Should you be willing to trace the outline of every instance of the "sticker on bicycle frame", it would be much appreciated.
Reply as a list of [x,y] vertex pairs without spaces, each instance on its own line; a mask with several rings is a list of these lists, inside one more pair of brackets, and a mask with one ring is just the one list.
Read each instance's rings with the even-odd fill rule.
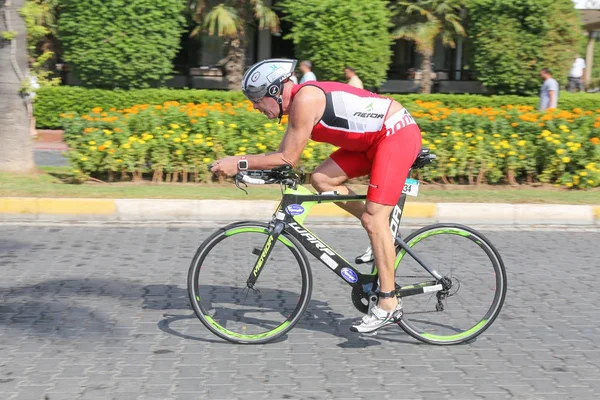
[[419,186],[419,181],[415,179],[406,179],[405,184],[403,189],[403,193],[410,196],[418,196]]
[[291,215],[300,215],[304,213],[305,211],[304,207],[298,204],[292,204],[286,207],[287,212]]
[[344,279],[350,283],[356,283],[358,280],[358,276],[352,269],[345,267],[341,269],[341,274]]

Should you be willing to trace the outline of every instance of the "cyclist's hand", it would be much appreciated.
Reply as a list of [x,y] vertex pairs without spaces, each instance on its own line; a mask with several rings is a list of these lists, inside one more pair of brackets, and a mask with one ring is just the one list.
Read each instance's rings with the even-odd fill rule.
[[233,176],[237,174],[238,170],[238,163],[239,157],[231,156],[226,158],[215,161],[210,171],[220,175]]

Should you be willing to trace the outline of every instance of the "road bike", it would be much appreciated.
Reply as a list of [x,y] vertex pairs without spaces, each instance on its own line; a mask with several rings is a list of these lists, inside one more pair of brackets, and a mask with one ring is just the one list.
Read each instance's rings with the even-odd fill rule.
[[[302,186],[303,176],[286,166],[269,170],[246,171],[235,176],[235,184],[280,184],[284,196],[269,222],[247,221],[235,222],[217,230],[202,243],[192,260],[188,275],[188,293],[193,310],[202,323],[215,335],[234,343],[267,343],[283,336],[301,319],[309,304],[313,287],[313,277],[306,252],[310,253],[351,287],[350,297],[355,309],[365,314],[377,301],[378,285],[377,266],[373,264],[370,271],[362,273],[303,224],[313,206],[323,203],[355,201],[365,201],[366,195],[340,195],[335,192],[314,193]],[[397,325],[412,337],[429,344],[448,345],[469,342],[489,328],[500,312],[506,295],[507,283],[505,268],[499,252],[486,237],[472,228],[460,224],[440,223],[426,226],[413,232],[403,239],[398,231],[407,195],[418,195],[419,181],[407,178],[401,197],[390,215],[390,226],[395,242],[396,295],[403,305],[404,315]],[[437,157],[424,148],[410,169],[423,168]]]

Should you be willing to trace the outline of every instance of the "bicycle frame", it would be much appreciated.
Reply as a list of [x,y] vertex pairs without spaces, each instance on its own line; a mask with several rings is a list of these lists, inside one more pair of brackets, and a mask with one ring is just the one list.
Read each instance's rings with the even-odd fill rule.
[[[278,207],[273,220],[274,225],[252,270],[247,282],[248,287],[252,288],[258,279],[261,269],[271,252],[273,244],[284,230],[300,242],[307,251],[318,259],[352,287],[367,293],[372,292],[376,289],[377,271],[375,266],[370,274],[362,274],[350,263],[303,225],[310,210],[315,204],[366,200],[366,195],[339,195],[331,193],[313,193],[303,186],[299,186],[295,189],[287,188]],[[435,288],[423,289],[430,286],[440,286],[435,290],[441,290],[446,285],[440,283],[443,277],[434,269],[428,267],[400,237],[398,233],[399,226],[407,194],[403,192],[390,217],[390,228],[395,238],[395,243],[403,249],[434,277],[436,281],[430,281],[402,288],[397,292],[401,296],[406,296],[423,293]]]

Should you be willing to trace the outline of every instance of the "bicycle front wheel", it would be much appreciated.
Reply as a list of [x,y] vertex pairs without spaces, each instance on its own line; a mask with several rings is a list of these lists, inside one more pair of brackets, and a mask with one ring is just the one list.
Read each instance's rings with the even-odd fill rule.
[[405,251],[401,249],[396,258],[397,275],[396,281],[401,287],[400,292],[412,294],[402,297],[404,315],[400,325],[408,334],[424,342],[432,344],[456,344],[466,342],[478,336],[490,326],[498,315],[504,302],[507,288],[506,272],[500,254],[486,237],[471,228],[456,224],[435,224],[416,231],[405,239],[406,243],[427,266],[438,271],[451,287],[447,290]]
[[191,264],[188,275],[188,294],[195,313],[200,320],[211,332],[228,341],[238,343],[267,343],[285,334],[298,322],[309,303],[312,287],[312,277],[308,260],[300,245],[292,236],[282,232],[277,241],[271,245],[272,251],[262,265],[258,279],[253,288],[248,288],[247,281],[269,237],[268,225],[258,222],[242,222],[229,225],[217,231],[200,246]]

